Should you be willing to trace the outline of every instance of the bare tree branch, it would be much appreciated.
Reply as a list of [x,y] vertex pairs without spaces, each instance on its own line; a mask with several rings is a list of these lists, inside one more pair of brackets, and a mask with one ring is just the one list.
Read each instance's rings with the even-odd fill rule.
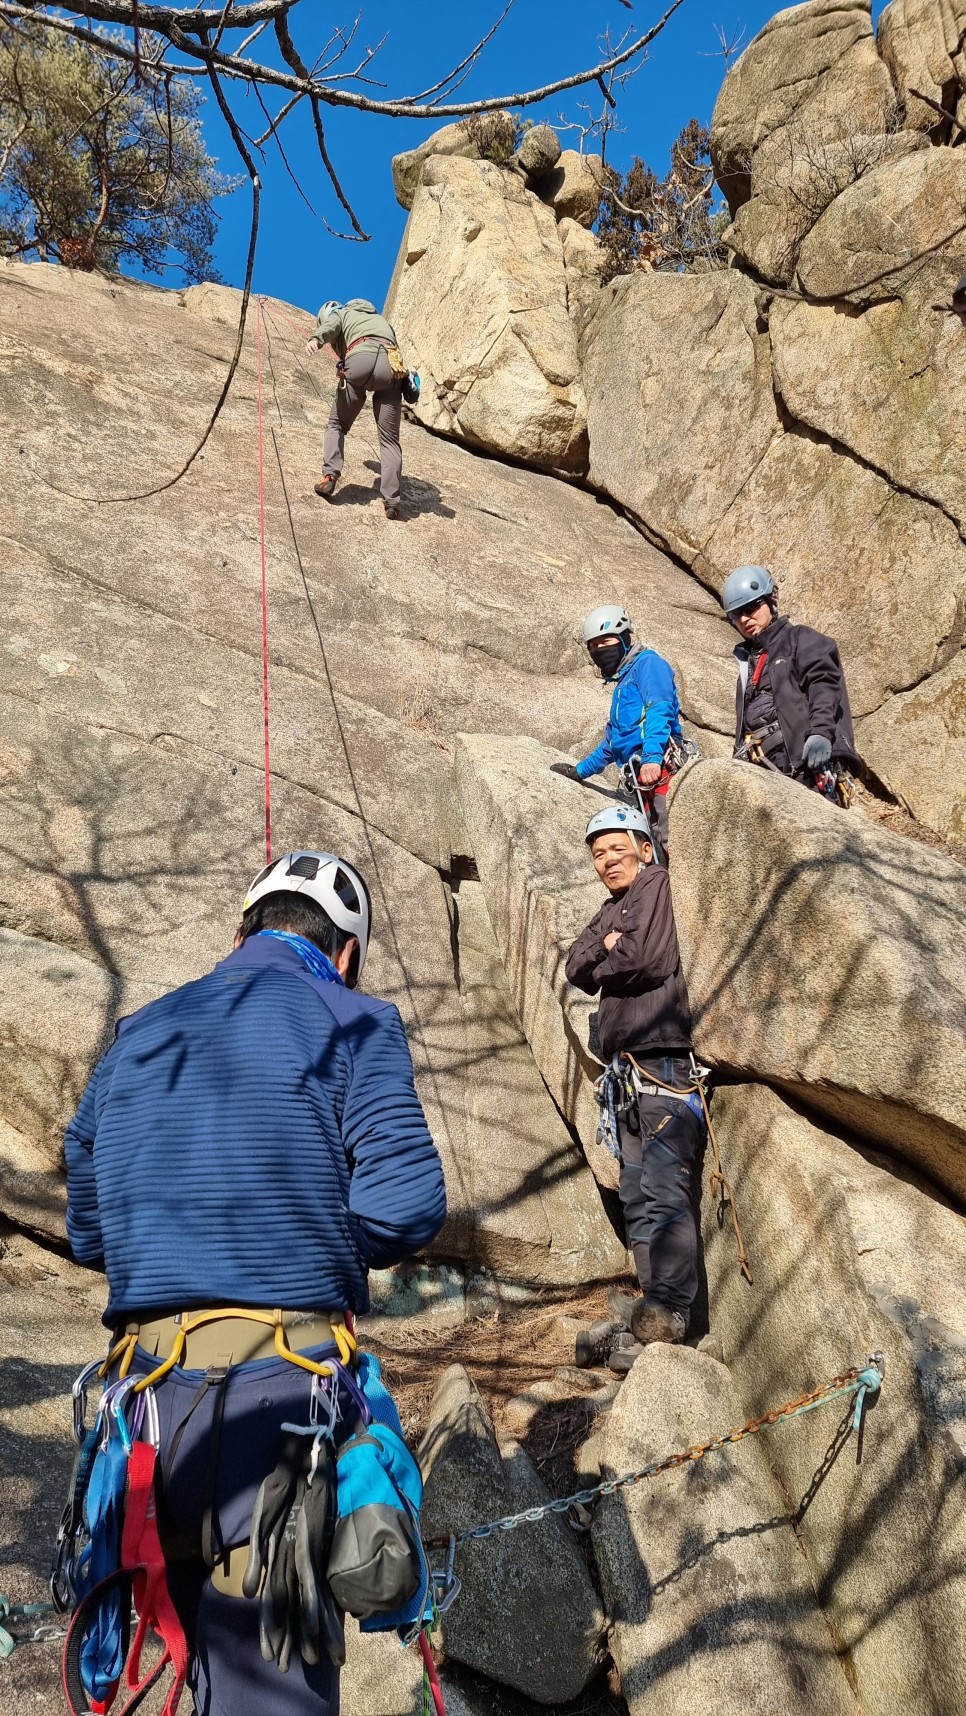
[[[294,93],[308,93],[323,103],[386,116],[419,119],[464,116],[469,113],[532,105],[594,81],[641,55],[684,1],[674,0],[657,23],[623,49],[591,67],[539,87],[460,104],[415,102],[410,98],[375,99],[346,88],[334,87],[335,80],[283,72],[272,66],[198,45],[188,39],[189,34],[200,34],[204,26],[192,21],[206,17],[214,29],[221,14],[147,5],[139,0],[143,24],[169,40],[179,51],[207,65],[212,63],[222,76],[273,86]],[[49,26],[62,28],[106,52],[134,61],[133,52],[117,42],[106,43],[96,32],[83,32],[80,25],[41,10],[40,4],[18,4],[13,0],[0,0],[0,15],[16,19],[39,19]],[[131,0],[77,0],[71,10],[86,18],[131,25]],[[256,4],[238,8],[232,19],[234,27],[251,19],[286,24],[288,14],[300,0],[256,0]]]
[[463,60],[445,77],[418,94],[402,100],[412,102],[422,102],[450,86],[460,73],[473,65],[486,46],[499,29],[515,3],[515,0],[507,0],[505,7],[489,30]]

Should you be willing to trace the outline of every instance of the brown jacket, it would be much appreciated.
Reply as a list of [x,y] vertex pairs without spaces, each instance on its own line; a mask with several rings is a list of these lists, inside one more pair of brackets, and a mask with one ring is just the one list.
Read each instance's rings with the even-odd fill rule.
[[[620,1049],[655,1052],[688,1051],[691,1046],[691,1015],[682,973],[667,870],[652,865],[641,871],[625,894],[608,900],[570,949],[566,967],[567,980],[590,995],[600,991],[599,1032],[603,1057],[609,1061]],[[604,948],[604,937],[613,930],[621,931],[621,939],[609,951]]]

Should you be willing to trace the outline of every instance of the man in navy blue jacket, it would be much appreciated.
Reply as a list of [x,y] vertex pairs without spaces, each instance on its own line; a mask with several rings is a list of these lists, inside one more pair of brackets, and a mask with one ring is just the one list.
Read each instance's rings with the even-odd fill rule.
[[626,610],[613,603],[595,609],[584,623],[583,638],[593,663],[605,683],[614,687],[603,742],[577,764],[551,764],[552,771],[582,782],[599,773],[612,762],[621,767],[639,756],[637,780],[648,809],[649,819],[663,846],[667,844],[666,792],[672,776],[666,757],[671,740],[678,746],[682,739],[679,701],[673,668],[656,652],[643,646],[633,647],[632,622]]
[[[334,1355],[346,1315],[368,1310],[367,1270],[399,1262],[432,1241],[446,1218],[442,1168],[418,1099],[403,1025],[395,1006],[354,992],[369,942],[370,905],[361,876],[330,853],[292,853],[270,865],[251,886],[234,951],[207,976],[177,989],[120,1023],[114,1044],[95,1069],[66,1136],[69,1238],[77,1261],[105,1270],[109,1284],[106,1325],[138,1339],[132,1374],[146,1376],[171,1349],[187,1316],[211,1309],[212,1321],[188,1335],[179,1363],[158,1388],[162,1523],[171,1592],[194,1653],[192,1691],[204,1716],[239,1716],[268,1710],[318,1716],[338,1707],[338,1670],[326,1660],[311,1667],[297,1658],[284,1678],[261,1659],[258,1602],[239,1597],[230,1551],[245,1543],[257,1488],[272,1469],[282,1421],[306,1422],[311,1378],[279,1352],[285,1347],[319,1363]],[[241,1307],[277,1312],[278,1330],[230,1314]]]

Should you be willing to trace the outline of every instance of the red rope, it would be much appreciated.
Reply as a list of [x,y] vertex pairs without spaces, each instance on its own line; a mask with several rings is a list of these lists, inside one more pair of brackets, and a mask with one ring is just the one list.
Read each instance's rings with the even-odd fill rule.
[[421,1631],[418,1640],[426,1673],[438,1716],[446,1716],[442,1692],[435,1664],[433,1660],[428,1639],[425,1631]]
[[265,811],[265,851],[266,863],[270,863],[272,858],[271,817],[269,695],[268,619],[267,596],[263,413],[262,388],[262,307],[259,303],[256,321],[257,335],[257,400],[261,579],[263,677],[263,704]]

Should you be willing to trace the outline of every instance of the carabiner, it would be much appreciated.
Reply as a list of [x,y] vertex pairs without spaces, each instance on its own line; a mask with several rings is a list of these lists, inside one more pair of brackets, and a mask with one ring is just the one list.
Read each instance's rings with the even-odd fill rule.
[[72,1384],[73,1432],[74,1438],[79,1444],[83,1443],[86,1430],[86,1415],[88,1399],[88,1384],[92,1376],[99,1371],[103,1363],[102,1359],[95,1359],[85,1366]]

